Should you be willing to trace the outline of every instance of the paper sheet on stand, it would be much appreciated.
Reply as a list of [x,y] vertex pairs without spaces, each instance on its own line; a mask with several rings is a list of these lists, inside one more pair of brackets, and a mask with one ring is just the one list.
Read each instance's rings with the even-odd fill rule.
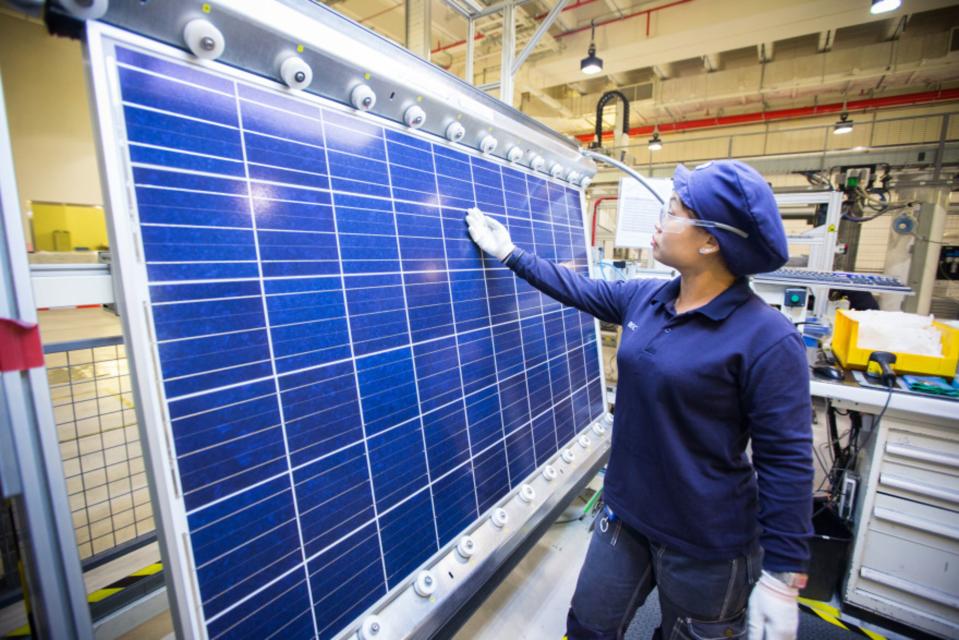
[[[620,183],[620,191],[618,203],[618,217],[615,241],[616,247],[648,248],[662,205],[643,185],[633,178],[623,178]],[[647,179],[648,182],[660,195],[667,202],[672,191],[672,179]]]

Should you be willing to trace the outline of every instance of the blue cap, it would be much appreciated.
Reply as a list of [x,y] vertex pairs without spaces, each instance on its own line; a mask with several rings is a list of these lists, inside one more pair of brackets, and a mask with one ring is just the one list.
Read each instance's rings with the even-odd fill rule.
[[721,254],[733,275],[746,275],[769,272],[781,268],[788,260],[788,245],[784,228],[772,190],[763,177],[754,169],[739,160],[718,160],[704,163],[691,170],[681,164],[676,167],[673,179],[674,189],[685,206],[690,209],[701,219],[725,224],[745,231],[749,237],[745,238],[724,229],[710,227],[709,232],[717,239]]

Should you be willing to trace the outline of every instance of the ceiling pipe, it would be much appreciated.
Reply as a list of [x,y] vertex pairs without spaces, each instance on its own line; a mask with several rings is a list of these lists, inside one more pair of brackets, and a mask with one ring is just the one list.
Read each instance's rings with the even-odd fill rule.
[[[646,15],[646,37],[650,37],[651,25],[651,16],[659,11],[692,2],[694,0],[674,0],[674,1],[661,5],[626,14],[605,20],[595,22],[597,27],[604,26],[642,16]],[[556,39],[565,37],[588,30],[592,27],[589,26],[572,29],[554,36]]]
[[[821,105],[732,115],[670,123],[662,123],[658,124],[660,133],[694,130],[759,123],[773,121],[799,119],[842,112],[844,106],[842,102]],[[959,89],[949,89],[851,101],[845,105],[848,112],[959,100]],[[654,126],[640,126],[629,130],[629,136],[642,136],[653,133]],[[587,144],[594,139],[595,133],[583,133],[575,136],[580,142]],[[612,133],[608,132],[603,134],[604,139],[612,137]]]
[[[647,16],[646,32],[647,38],[650,33],[650,18],[653,13],[675,6],[691,2],[694,0],[675,0],[667,4],[623,15],[604,21],[596,22],[596,26],[603,26],[643,15]],[[436,53],[465,45],[468,40],[464,39],[437,47],[431,53]],[[580,0],[562,9],[562,13],[597,2],[599,0]],[[553,38],[560,38],[591,29],[591,25],[562,32]],[[544,20],[548,13],[537,15],[534,19],[538,21]],[[476,40],[482,39],[481,35],[477,33]]]

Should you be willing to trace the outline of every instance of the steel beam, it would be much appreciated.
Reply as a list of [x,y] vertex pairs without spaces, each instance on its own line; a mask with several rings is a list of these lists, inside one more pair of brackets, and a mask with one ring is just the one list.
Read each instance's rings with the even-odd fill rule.
[[515,75],[519,69],[537,45],[543,36],[554,23],[560,14],[567,5],[570,0],[558,0],[542,22],[540,24],[521,52],[516,56],[510,71],[511,75]]

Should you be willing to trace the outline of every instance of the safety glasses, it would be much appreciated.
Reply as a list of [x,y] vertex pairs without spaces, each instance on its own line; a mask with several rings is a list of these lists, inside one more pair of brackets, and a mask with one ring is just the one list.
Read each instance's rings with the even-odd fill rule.
[[672,233],[680,233],[690,226],[696,226],[706,228],[714,228],[726,230],[743,238],[748,238],[749,234],[743,230],[723,223],[677,216],[673,215],[670,211],[670,205],[668,201],[661,207],[659,218],[659,225],[663,232]]

